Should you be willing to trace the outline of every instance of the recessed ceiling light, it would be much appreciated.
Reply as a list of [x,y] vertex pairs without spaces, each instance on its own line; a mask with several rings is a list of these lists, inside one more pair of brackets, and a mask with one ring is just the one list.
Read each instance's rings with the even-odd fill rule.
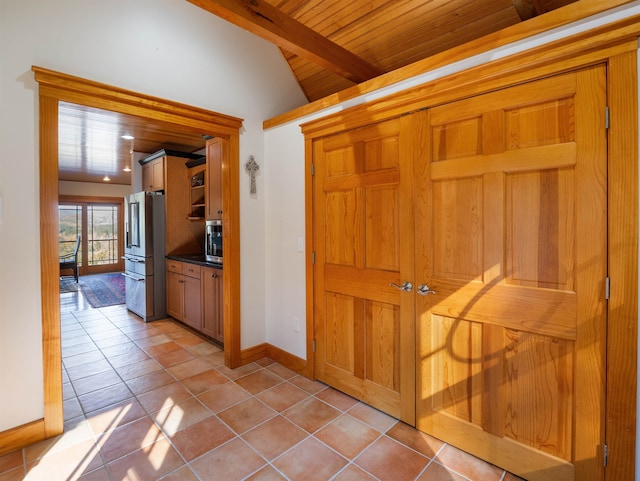
[[131,135],[122,135],[121,138],[127,140],[133,140],[135,137]]
[[111,180],[109,176],[107,175],[105,175],[103,179],[103,181],[108,182]]
[[125,166],[123,169],[124,172],[131,172],[131,168],[129,166]]

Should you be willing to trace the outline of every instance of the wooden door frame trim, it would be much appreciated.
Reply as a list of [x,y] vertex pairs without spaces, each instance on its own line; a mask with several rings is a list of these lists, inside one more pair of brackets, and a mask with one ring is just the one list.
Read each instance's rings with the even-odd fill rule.
[[63,432],[62,364],[57,242],[48,241],[58,237],[57,205],[58,201],[58,102],[64,101],[170,123],[203,134],[226,136],[229,140],[229,158],[223,161],[223,207],[227,245],[231,246],[227,251],[223,280],[225,295],[225,364],[232,369],[241,363],[240,340],[240,270],[239,241],[240,237],[239,216],[239,133],[243,120],[238,118],[130,91],[34,66],[32,70],[39,85],[40,199],[40,252],[42,303],[42,337],[44,380],[44,439]]
[[612,283],[608,305],[607,378],[606,438],[610,453],[606,474],[606,480],[632,479],[636,468],[637,369],[638,331],[638,178],[638,100],[637,49],[609,58],[607,81],[610,116],[608,164],[608,233],[609,277]]
[[[305,140],[306,212],[312,213],[312,139],[354,128],[473,95],[601,63],[607,64],[607,83],[610,124],[608,131],[608,237],[609,277],[612,285],[608,308],[607,372],[603,373],[607,383],[606,440],[610,454],[605,475],[607,480],[633,479],[636,467],[636,433],[638,329],[638,180],[638,138],[637,39],[640,35],[640,16],[635,16],[543,46],[474,68],[374,101],[308,122],[301,125]],[[307,263],[307,353],[308,375],[314,377],[313,335],[314,331],[313,304],[313,265],[310,259]],[[313,253],[313,218],[308,215],[306,224],[307,250]]]

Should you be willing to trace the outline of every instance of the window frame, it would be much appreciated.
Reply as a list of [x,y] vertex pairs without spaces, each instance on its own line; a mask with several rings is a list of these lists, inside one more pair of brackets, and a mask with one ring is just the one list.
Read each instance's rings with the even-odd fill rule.
[[[118,272],[124,270],[124,262],[121,257],[124,252],[124,237],[122,234],[124,231],[124,198],[118,197],[98,197],[66,195],[60,195],[58,201],[58,206],[63,205],[78,205],[82,206],[82,210],[81,255],[82,263],[79,267],[79,276],[109,272]],[[93,266],[88,265],[89,254],[87,230],[88,229],[87,208],[91,205],[109,205],[116,206],[118,215],[117,224],[118,234],[117,245],[118,255],[115,263],[97,265]]]

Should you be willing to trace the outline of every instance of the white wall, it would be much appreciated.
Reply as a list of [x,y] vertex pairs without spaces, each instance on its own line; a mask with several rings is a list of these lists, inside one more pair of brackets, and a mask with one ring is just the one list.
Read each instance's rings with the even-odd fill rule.
[[[265,144],[265,163],[267,167],[264,181],[266,196],[266,269],[267,273],[266,294],[267,330],[266,341],[301,358],[306,359],[305,344],[306,334],[305,323],[306,319],[305,272],[305,256],[309,253],[297,251],[299,239],[305,240],[305,226],[304,139],[296,123],[291,123],[267,132]],[[294,330],[294,316],[298,321],[300,331]]]
[[[274,46],[204,11],[184,0],[1,0],[0,5],[0,168],[0,371],[0,432],[43,417],[43,399],[39,249],[38,107],[37,87],[30,68],[35,65],[127,89],[216,111],[245,119],[240,142],[240,160],[242,167],[252,153],[264,169],[262,120],[307,103],[285,61]],[[241,180],[241,249],[242,347],[248,347],[265,341],[265,253],[264,249],[265,205],[260,177],[257,198],[249,197],[248,177],[243,174]]]

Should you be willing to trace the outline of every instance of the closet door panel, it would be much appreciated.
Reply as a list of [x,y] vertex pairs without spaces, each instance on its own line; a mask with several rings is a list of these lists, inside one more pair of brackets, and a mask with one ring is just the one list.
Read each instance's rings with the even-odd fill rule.
[[415,328],[413,296],[409,289],[402,290],[397,287],[413,278],[413,248],[411,166],[419,140],[412,136],[408,119],[396,119],[315,140],[313,150],[315,168],[314,183],[315,305],[316,375],[318,379],[411,424],[415,423]]
[[604,66],[595,67],[494,92],[435,108],[426,115],[431,147],[414,169],[418,184],[416,200],[416,284],[426,284],[433,293],[416,297],[418,353],[417,428],[530,480],[601,480],[604,433],[606,346],[606,306],[604,283],[607,273],[607,138],[605,129],[606,75]]

